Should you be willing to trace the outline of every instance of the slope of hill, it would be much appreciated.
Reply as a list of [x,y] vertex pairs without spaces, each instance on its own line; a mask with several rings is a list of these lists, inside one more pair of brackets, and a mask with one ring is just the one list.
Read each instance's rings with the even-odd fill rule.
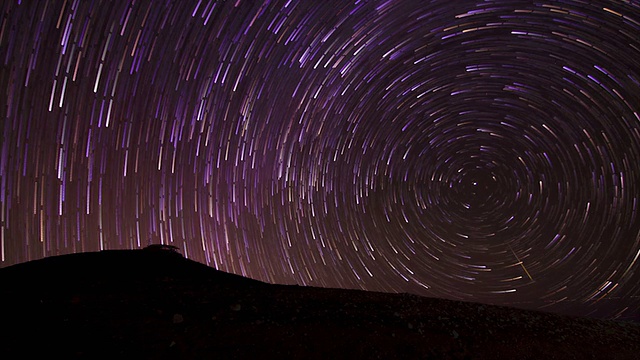
[[59,355],[68,358],[202,359],[261,358],[350,359],[362,358],[407,359],[637,359],[640,352],[640,325],[566,316],[487,305],[421,297],[407,294],[391,294],[350,290],[274,285],[223,272],[184,258],[178,253],[165,249],[149,250],[117,250],[52,257],[0,269],[0,332],[0,357],[4,359]]

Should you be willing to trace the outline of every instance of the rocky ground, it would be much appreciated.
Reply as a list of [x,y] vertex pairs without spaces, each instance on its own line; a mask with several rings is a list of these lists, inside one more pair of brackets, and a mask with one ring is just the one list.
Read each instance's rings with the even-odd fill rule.
[[511,359],[638,359],[640,352],[640,324],[590,319],[487,305],[421,297],[408,294],[395,294],[268,284],[219,271],[184,258],[172,249],[154,248],[146,250],[118,250],[53,257],[0,269],[0,358],[8,359],[61,356],[65,358],[178,359]]

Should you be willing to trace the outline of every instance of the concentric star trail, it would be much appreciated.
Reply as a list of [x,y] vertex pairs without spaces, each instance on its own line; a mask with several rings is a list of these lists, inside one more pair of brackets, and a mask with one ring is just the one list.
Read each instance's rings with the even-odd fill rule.
[[270,282],[397,292],[624,318],[637,316],[640,308],[640,218],[640,4],[634,1],[345,1],[4,1],[0,7],[0,249],[2,266],[59,254],[107,249],[139,248],[154,242],[178,246],[186,256],[219,269]]

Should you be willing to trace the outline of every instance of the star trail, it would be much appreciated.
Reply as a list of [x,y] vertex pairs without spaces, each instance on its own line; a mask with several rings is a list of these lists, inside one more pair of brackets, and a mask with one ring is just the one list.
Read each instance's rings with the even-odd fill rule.
[[187,257],[220,269],[268,282],[385,291],[558,310],[580,307],[582,314],[603,313],[613,317],[637,316],[640,305],[640,59],[640,4],[633,1],[341,1],[3,1],[0,31],[0,267],[53,255],[108,249],[137,249],[152,243],[177,245]]

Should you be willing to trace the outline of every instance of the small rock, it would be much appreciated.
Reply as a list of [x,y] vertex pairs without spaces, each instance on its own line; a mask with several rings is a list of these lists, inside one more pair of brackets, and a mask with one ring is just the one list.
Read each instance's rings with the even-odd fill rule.
[[458,332],[455,330],[454,331],[453,329],[452,334],[455,340],[456,339],[460,336],[459,335]]
[[240,311],[241,309],[241,305],[239,304],[234,304],[230,306],[231,310],[236,311]]
[[183,316],[180,314],[174,314],[172,320],[174,324],[178,324],[183,322],[184,320]]

